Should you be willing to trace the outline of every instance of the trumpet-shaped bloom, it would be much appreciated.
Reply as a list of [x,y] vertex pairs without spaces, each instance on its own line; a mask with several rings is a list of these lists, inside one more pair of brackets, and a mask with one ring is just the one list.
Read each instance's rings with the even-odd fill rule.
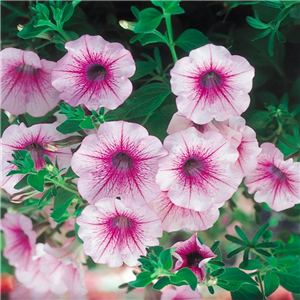
[[230,52],[225,47],[209,44],[191,51],[189,57],[185,57],[177,61],[174,67],[171,71],[171,87],[174,94],[178,96],[176,100],[178,111],[197,124],[204,124],[209,122],[214,118],[218,121],[223,121],[232,116],[240,116],[248,107],[250,102],[250,98],[248,94],[251,90],[254,73],[254,69],[245,58],[235,55],[231,56]]
[[253,129],[245,125],[245,120],[241,117],[231,117],[225,121],[219,122],[215,120],[203,125],[199,125],[188,119],[183,115],[178,112],[173,115],[167,130],[168,134],[171,134],[191,127],[195,128],[202,133],[209,131],[217,131],[221,133],[225,138],[229,140],[232,145],[237,149],[239,153],[239,157],[236,163],[242,171],[244,176],[248,175],[251,172],[256,168],[257,162],[257,157],[261,150],[258,145],[255,132]]
[[246,177],[245,183],[250,193],[255,193],[254,198],[258,203],[265,202],[275,211],[281,211],[292,207],[296,204],[300,203],[300,162],[293,162],[292,158],[285,161],[282,153],[272,143],[265,143],[261,145],[262,151],[258,158],[258,164],[255,170]]
[[157,198],[149,203],[149,205],[156,214],[161,218],[163,230],[168,232],[177,231],[182,229],[194,231],[202,231],[212,227],[214,223],[218,220],[219,214],[218,206],[214,204],[205,211],[202,212],[196,211],[175,205],[168,197],[166,192],[162,192]]
[[137,259],[142,255],[146,255],[146,246],[154,246],[159,244],[157,238],[162,236],[161,222],[158,216],[146,205],[139,208],[135,206],[127,207],[119,199],[104,198],[85,208],[82,213],[77,219],[77,223],[80,227],[78,233],[79,237],[84,241],[84,252],[91,257],[97,263],[106,264],[110,267],[118,267],[125,263],[130,266],[134,266],[138,263]]
[[[87,293],[83,280],[83,269],[75,262],[70,262],[67,258],[58,259],[46,252],[47,248],[45,244],[36,244],[36,250],[37,254],[31,259],[30,266],[27,270],[17,269],[16,272],[16,278],[28,288],[33,290],[38,293],[46,293],[50,292],[57,295],[61,295],[69,291],[70,295],[75,296],[83,296]],[[55,249],[48,246],[48,250],[50,249],[53,253],[57,252]]]
[[1,221],[0,227],[4,234],[5,240],[5,247],[3,253],[4,257],[8,259],[10,265],[14,266],[17,268],[27,270],[30,264],[32,256],[36,254],[35,245],[37,236],[33,228],[31,219],[21,214],[16,214],[6,213]]
[[72,159],[72,168],[79,177],[78,186],[79,191],[83,198],[92,203],[97,199],[104,197],[115,197],[119,196],[125,199],[134,199],[135,203],[143,204],[154,199],[161,192],[155,181],[155,177],[158,167],[158,159],[168,153],[163,148],[161,143],[155,136],[149,136],[147,130],[140,125],[121,121],[104,123],[100,127],[98,133],[87,136],[83,141],[81,146]]
[[135,64],[130,52],[118,43],[110,43],[106,41],[100,36],[94,36],[84,35],[74,41],[67,42],[64,47],[69,51],[65,56],[58,61],[52,73],[52,84],[57,90],[61,92],[60,97],[62,99],[72,106],[83,104],[90,110],[97,110],[101,107],[105,107],[109,109],[115,109],[120,105],[128,98],[132,91],[132,85],[129,79],[135,72]]
[[5,130],[1,139],[0,138],[1,158],[0,160],[2,168],[1,173],[2,178],[1,181],[1,188],[5,189],[7,193],[12,194],[19,191],[14,188],[15,184],[21,180],[25,175],[19,175],[5,176],[12,170],[18,169],[15,165],[7,162],[13,160],[12,153],[13,155],[14,150],[28,150],[30,153],[35,165],[35,169],[39,170],[43,168],[45,164],[44,155],[47,155],[54,164],[57,157],[59,167],[62,168],[70,166],[70,163],[72,154],[70,148],[66,148],[54,150],[49,150],[45,148],[48,143],[66,138],[66,136],[56,131],[56,127],[60,124],[56,123],[50,124],[38,124],[27,128],[22,122],[20,125],[11,125]]
[[26,112],[35,117],[42,116],[53,109],[59,103],[59,93],[51,84],[51,69],[55,66],[55,62],[40,59],[36,53],[13,48],[6,48],[0,52],[0,59],[1,63],[0,67],[1,85],[1,108],[15,115],[22,114]]
[[186,130],[167,136],[164,142],[165,148],[169,151],[169,155],[161,159],[159,163],[159,168],[156,179],[162,191],[168,191],[168,196],[173,203],[179,206],[190,209],[203,212],[208,210],[211,205],[216,204],[222,206],[226,200],[230,198],[237,189],[242,179],[242,174],[239,168],[235,164],[238,158],[238,152],[219,132],[209,131],[202,134],[194,128],[188,128]]
[[175,243],[172,247],[177,247],[177,249],[173,252],[173,256],[178,259],[175,265],[175,271],[185,267],[190,268],[197,277],[199,282],[203,283],[203,279],[205,278],[205,264],[210,260],[216,256],[209,247],[205,245],[200,243],[197,237],[197,233],[195,233],[187,240],[183,242],[179,242]]

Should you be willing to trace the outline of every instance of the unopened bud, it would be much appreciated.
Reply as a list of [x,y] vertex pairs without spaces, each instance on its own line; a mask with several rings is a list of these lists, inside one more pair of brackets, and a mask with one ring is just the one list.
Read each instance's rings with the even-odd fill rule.
[[56,152],[58,149],[67,147],[74,144],[80,143],[85,138],[81,136],[72,136],[65,139],[51,142],[47,143],[44,145],[43,146],[44,149],[52,152]]
[[39,192],[32,188],[28,188],[28,189],[22,191],[14,194],[10,196],[10,201],[14,203],[20,203],[25,200],[28,199],[37,194],[41,192]]
[[209,276],[211,277],[206,281],[207,286],[213,286],[217,285],[218,279],[217,277],[213,277]]
[[23,30],[24,28],[24,26],[20,24],[18,24],[17,27],[17,29],[19,32]]
[[134,30],[136,26],[137,22],[129,22],[124,20],[120,20],[119,23],[120,26],[124,29],[125,29],[129,30],[134,31]]

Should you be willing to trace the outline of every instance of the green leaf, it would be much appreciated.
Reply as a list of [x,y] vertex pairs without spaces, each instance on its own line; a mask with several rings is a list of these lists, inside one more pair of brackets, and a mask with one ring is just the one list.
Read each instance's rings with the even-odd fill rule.
[[236,255],[245,249],[245,247],[240,247],[230,252],[227,256],[228,260],[229,259]]
[[45,176],[47,173],[48,172],[44,170],[40,170],[36,175],[33,174],[29,175],[27,181],[30,186],[39,191],[42,192],[44,191]]
[[185,12],[179,5],[180,1],[151,1],[153,5],[160,7],[163,9],[164,13],[168,14],[175,15],[181,14]]
[[264,243],[260,243],[255,246],[255,248],[275,248],[279,246],[280,245],[276,242],[268,242]]
[[14,187],[16,189],[21,189],[27,186],[28,186],[28,184],[27,180],[29,175],[27,175],[23,177]]
[[261,254],[267,257],[271,257],[271,254],[268,252],[264,250],[257,248],[259,249],[256,249],[254,250]]
[[245,234],[241,229],[239,226],[235,226],[235,229],[237,233],[245,243],[250,244],[250,242]]
[[[167,39],[161,34],[158,32],[154,32],[156,33],[152,33],[140,34],[135,37],[137,37],[135,40],[139,40],[142,46],[144,46],[148,44],[155,43],[168,43]],[[130,40],[130,43],[133,43],[134,41],[134,38]]]
[[211,250],[214,254],[215,252],[219,246],[220,244],[220,242],[219,241],[215,241],[213,245],[211,246]]
[[1,112],[1,137],[5,129],[9,127],[10,125],[8,117],[2,109]]
[[164,269],[166,270],[170,270],[171,269],[173,265],[172,254],[175,250],[175,248],[170,248],[172,249],[167,249],[161,252],[159,256]]
[[33,22],[29,22],[21,31],[20,30],[17,34],[18,37],[25,39],[31,39],[43,34],[49,31],[53,31],[53,29],[47,26],[39,27],[35,28],[33,25]]
[[258,285],[249,275],[239,269],[234,267],[235,268],[228,268],[224,270],[226,271],[217,278],[220,279],[227,280],[228,284],[224,284],[222,281],[218,281],[217,285],[226,290],[231,292],[239,290],[240,288],[243,284],[247,284],[254,285],[254,286]]
[[299,129],[297,124],[294,124],[293,129],[293,134],[298,145],[299,143],[300,145],[300,140]]
[[81,129],[80,125],[82,121],[80,120],[67,120],[64,122],[56,128],[58,131],[64,134],[67,134],[76,132],[81,130],[82,128]]
[[182,268],[177,272],[175,276],[169,278],[173,285],[182,285],[185,283],[186,283],[190,286],[192,290],[195,290],[197,286],[198,281],[196,276],[192,271],[191,269],[187,268]]
[[87,118],[78,125],[83,129],[94,129],[94,126],[92,116],[87,116],[89,117],[85,117]]
[[136,19],[139,19],[139,14],[140,12],[137,7],[133,6],[131,6],[131,10]]
[[263,265],[260,261],[256,260],[248,260],[247,266],[246,264],[245,266],[244,262],[240,263],[239,268],[247,270],[252,270],[259,269],[263,267]]
[[210,42],[208,38],[201,32],[199,30],[193,29],[188,29],[182,33],[175,42],[175,46],[176,45],[187,52],[189,52],[194,49],[205,45]]
[[231,294],[232,300],[263,300],[264,298],[263,294],[260,291],[255,285],[244,284],[236,291],[232,291]]
[[214,277],[218,277],[219,276],[225,272],[225,269],[221,268],[219,269],[218,269],[212,272],[210,275]]
[[[74,1],[71,2],[73,3],[66,3],[66,4],[63,10],[62,17],[62,18],[61,22],[64,23],[68,21],[72,16],[74,13],[74,3],[72,2],[76,2]],[[76,6],[78,4],[77,2]],[[79,2],[81,2],[80,0]]]
[[262,38],[266,36],[271,32],[272,32],[272,29],[270,28],[268,29],[267,29],[262,32],[253,38],[252,41],[255,41]]
[[252,243],[255,244],[257,243],[259,239],[263,234],[266,229],[267,231],[268,226],[269,228],[269,223],[266,223],[264,224],[259,228],[254,237]]
[[134,75],[129,79],[132,81],[134,81],[147,75],[151,73],[156,67],[156,63],[147,61],[136,61],[136,71]]
[[285,37],[280,31],[276,31],[276,34],[277,38],[281,43],[285,43],[286,42],[286,38]]
[[170,88],[168,85],[161,83],[154,83],[148,84],[143,86],[132,95],[125,103],[126,105],[130,107],[130,111],[126,117],[132,118],[141,117],[146,115],[152,112],[156,109],[163,103],[167,96],[171,93]]
[[220,261],[214,260],[210,260],[208,263],[208,264],[213,265],[220,266],[221,267],[225,266],[225,263],[224,263]]
[[290,148],[293,149],[298,149],[296,150],[300,149],[300,147],[296,145],[295,145],[290,142],[285,138],[282,136],[276,135],[277,138],[286,145]]
[[155,278],[152,278],[151,275],[153,274],[147,271],[145,271],[138,274],[135,281],[132,281],[128,283],[129,285],[133,287],[138,288],[144,287],[151,283]]
[[158,27],[163,17],[163,14],[158,10],[154,8],[146,8],[139,13],[139,20],[136,25],[134,31],[136,33],[144,33],[151,32]]
[[53,212],[52,212],[51,216],[55,221],[60,219],[61,218],[76,195],[73,193],[63,189],[64,188],[59,188],[57,191],[57,196],[55,197],[54,204]]
[[266,296],[270,296],[278,287],[280,282],[278,277],[273,271],[269,270],[270,271],[267,271],[264,277],[264,282],[265,292]]
[[278,277],[280,281],[280,285],[286,289],[287,290],[295,294],[300,294],[300,285],[298,284],[300,280],[300,278],[299,274],[291,274],[275,271],[274,271]]
[[141,261],[142,267],[145,271],[149,271],[149,272],[153,273],[155,268],[152,264],[150,260],[147,258],[139,258],[138,260],[140,263]]
[[256,19],[252,17],[248,16],[247,18],[246,16],[246,20],[249,25],[254,28],[259,29],[266,29],[270,27],[270,25],[264,23],[259,20]]
[[160,290],[166,286],[172,284],[169,278],[170,277],[164,276],[162,277],[154,284],[153,289],[158,290]]
[[274,49],[275,37],[275,31],[272,31],[269,38],[268,45],[268,52],[271,57],[273,57],[274,53]]
[[225,238],[230,241],[237,244],[244,246],[247,246],[247,244],[243,241],[234,236],[230,235],[226,234],[228,235],[225,235]]

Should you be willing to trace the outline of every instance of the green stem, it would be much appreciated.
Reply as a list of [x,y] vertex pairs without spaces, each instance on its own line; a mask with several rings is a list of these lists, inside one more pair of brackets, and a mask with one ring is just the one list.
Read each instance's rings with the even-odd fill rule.
[[57,185],[68,191],[73,193],[77,195],[78,193],[78,191],[70,187],[64,183],[60,182],[55,179],[47,178],[48,180]]
[[70,37],[68,35],[62,28],[57,26],[56,30],[60,33],[65,40],[66,42],[71,41]]
[[20,10],[5,2],[1,1],[1,5],[10,10],[13,12],[15,12],[22,16],[24,16],[28,17],[28,14]]
[[172,26],[171,22],[171,18],[170,14],[165,14],[166,24],[169,40],[169,45],[168,43],[174,62],[176,63],[178,59],[177,56],[175,49],[173,38]]
[[267,299],[265,295],[265,292],[263,286],[262,280],[259,272],[258,271],[257,276],[258,280],[260,285],[262,294],[263,294],[264,300],[268,300]]

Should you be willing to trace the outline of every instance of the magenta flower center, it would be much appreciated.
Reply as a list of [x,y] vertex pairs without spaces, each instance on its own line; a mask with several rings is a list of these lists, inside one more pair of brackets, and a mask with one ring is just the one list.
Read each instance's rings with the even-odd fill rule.
[[275,179],[284,180],[286,179],[286,177],[285,173],[280,170],[280,169],[273,165],[269,166],[268,170],[272,175]]
[[100,64],[93,64],[87,68],[86,73],[87,78],[91,81],[101,81],[105,79],[107,75],[107,72],[105,67]]
[[214,87],[219,86],[222,84],[222,77],[217,73],[213,71],[209,71],[201,76],[200,81],[201,85],[205,88],[210,88]]
[[191,267],[198,267],[200,262],[204,259],[202,255],[196,251],[194,252],[190,252],[192,253],[187,254],[187,265]]
[[122,170],[131,170],[133,166],[133,161],[131,157],[127,154],[123,152],[119,152],[119,153],[114,154],[112,158],[112,165],[115,169]]
[[122,216],[118,216],[111,219],[110,224],[112,228],[118,228],[122,229],[131,228],[133,227],[133,222],[129,218]]
[[44,149],[40,144],[36,143],[30,143],[32,144],[28,144],[25,148],[25,150],[29,151],[33,160],[36,163],[34,164],[39,163],[44,160],[44,156],[45,154]]
[[39,69],[36,69],[29,65],[23,64],[22,65],[15,67],[15,69],[18,73],[29,74],[37,74],[39,73]]
[[199,174],[205,169],[205,165],[203,161],[202,161],[198,158],[190,158],[184,163],[183,168],[183,172],[188,176],[195,176]]

